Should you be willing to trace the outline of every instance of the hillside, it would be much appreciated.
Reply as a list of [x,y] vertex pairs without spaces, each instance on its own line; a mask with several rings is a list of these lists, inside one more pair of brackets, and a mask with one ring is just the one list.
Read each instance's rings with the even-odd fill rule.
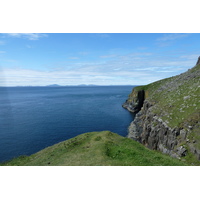
[[5,163],[3,163],[0,165],[9,166],[72,166],[179,166],[186,165],[186,163],[170,157],[159,152],[151,150],[147,148],[135,141],[128,138],[123,137],[117,134],[107,131],[103,131],[101,132],[94,132],[82,134],[73,138],[59,143],[44,149],[30,156],[21,156]]
[[182,158],[193,164],[199,165],[200,155],[200,60],[199,58],[195,66],[186,72],[176,76],[158,81],[147,85],[134,88],[127,101],[122,105],[130,111],[137,113],[136,117],[129,127],[129,133],[128,137],[138,141],[149,148],[157,150],[177,158]]

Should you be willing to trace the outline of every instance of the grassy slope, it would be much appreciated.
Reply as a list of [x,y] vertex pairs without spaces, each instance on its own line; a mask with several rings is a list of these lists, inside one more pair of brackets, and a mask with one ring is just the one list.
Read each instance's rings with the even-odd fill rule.
[[[129,96],[130,103],[134,97],[134,91],[145,90],[145,97],[154,105],[151,111],[158,116],[164,121],[168,124],[168,126],[172,128],[176,127],[192,131],[188,137],[189,140],[196,140],[196,145],[200,150],[200,124],[199,126],[200,120],[200,65],[197,65],[183,74],[173,77],[165,79],[143,86],[139,86],[133,89],[134,90]],[[196,161],[196,157],[195,159],[190,153],[186,158],[190,163],[195,163],[199,165],[200,163]],[[190,130],[190,126],[194,127]],[[186,147],[187,149],[187,145],[185,142]]]
[[153,151],[148,149],[139,143],[127,138],[125,138],[117,134],[107,131],[103,131],[101,132],[94,132],[82,134],[78,136],[73,138],[54,145],[44,149],[30,156],[22,156],[14,159],[8,162],[1,164],[6,166],[15,165],[24,166],[22,165],[37,166],[46,166],[50,165],[55,166],[117,166],[181,166],[186,164],[178,160],[162,154],[159,152]]
[[199,113],[200,113],[200,73],[200,64],[187,72],[181,75],[161,80],[145,86],[141,86],[135,89],[138,90],[145,89],[147,96],[151,102],[155,103],[156,105],[153,110],[153,112],[160,116],[164,121],[166,121],[171,128],[177,127],[188,128],[184,127],[188,122],[193,123],[200,121]]

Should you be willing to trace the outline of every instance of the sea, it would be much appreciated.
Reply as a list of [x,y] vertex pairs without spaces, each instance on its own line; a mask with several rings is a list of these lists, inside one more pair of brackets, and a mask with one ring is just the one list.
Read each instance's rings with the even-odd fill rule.
[[130,123],[134,118],[134,114],[121,107],[132,90],[134,86],[64,86],[62,87],[0,87],[0,163],[22,155],[30,155],[59,142],[69,139],[83,133],[97,131],[101,131],[108,130],[116,133],[122,136],[126,136],[128,127]]

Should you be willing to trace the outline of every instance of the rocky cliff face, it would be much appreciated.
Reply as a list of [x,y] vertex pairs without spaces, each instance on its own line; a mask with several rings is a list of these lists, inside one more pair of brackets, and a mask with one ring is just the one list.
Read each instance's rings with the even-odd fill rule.
[[135,113],[141,110],[142,107],[144,102],[145,96],[145,92],[146,91],[142,90],[137,91],[133,90],[131,94],[131,98],[130,102],[129,100],[126,100],[126,101],[122,106],[127,109],[131,112]]
[[135,119],[129,126],[128,137],[133,139],[141,143],[151,149],[158,150],[173,157],[180,158],[182,157],[191,159],[192,157],[200,161],[200,58],[199,58],[195,67],[182,74],[147,85],[134,88],[127,101],[122,106],[132,112],[137,113]]
[[[165,121],[164,121],[156,115],[150,112],[152,111],[153,105],[147,100],[145,100],[142,110],[137,114],[134,121],[130,124],[128,137],[133,139],[141,143],[149,148],[154,150],[158,150],[162,152],[170,155],[173,157],[179,158],[186,155],[187,150],[184,146],[180,146],[177,144],[179,144],[186,139],[187,132],[183,131],[176,127],[177,128],[172,128],[167,125]],[[179,140],[178,136],[180,136]]]

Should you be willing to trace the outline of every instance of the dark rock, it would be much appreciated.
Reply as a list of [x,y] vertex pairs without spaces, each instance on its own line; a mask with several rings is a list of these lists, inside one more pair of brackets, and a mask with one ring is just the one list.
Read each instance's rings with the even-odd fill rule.
[[144,90],[139,90],[141,91],[134,91],[134,97],[132,98],[133,99],[128,101],[127,99],[126,102],[121,106],[127,109],[131,112],[136,113],[140,111],[143,105],[145,98],[145,94]]

